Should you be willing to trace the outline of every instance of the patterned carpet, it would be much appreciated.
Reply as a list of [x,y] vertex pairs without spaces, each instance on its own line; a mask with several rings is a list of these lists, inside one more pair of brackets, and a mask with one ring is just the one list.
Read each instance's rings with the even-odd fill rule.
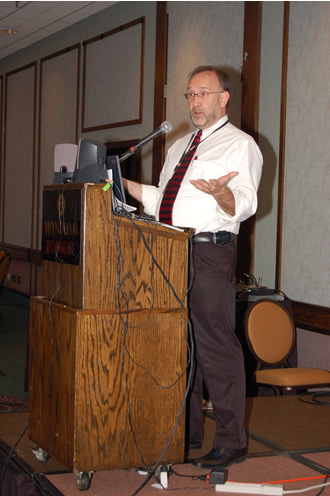
[[0,412],[1,414],[6,413],[4,414],[13,413],[18,413],[27,412],[28,410],[28,399],[20,398],[9,396],[0,395]]
[[[29,330],[29,297],[15,293],[9,290],[3,291],[0,297],[0,309],[2,316],[2,325],[0,325],[0,398],[7,397],[13,397],[21,401],[28,398],[28,394],[25,382],[25,372],[28,336]],[[2,409],[2,401],[0,407],[0,413],[13,411],[7,409],[7,401]],[[11,407],[14,402],[10,402]]]

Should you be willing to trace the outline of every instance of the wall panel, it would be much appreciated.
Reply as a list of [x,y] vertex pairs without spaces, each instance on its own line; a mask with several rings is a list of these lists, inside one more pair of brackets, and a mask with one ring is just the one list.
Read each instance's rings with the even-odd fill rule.
[[2,131],[3,99],[3,76],[0,76],[0,207],[1,205],[0,214],[0,241],[2,241],[2,237],[3,231],[2,232],[3,214],[3,202],[2,204],[4,186],[3,183],[3,169],[2,152],[3,148]]
[[329,219],[330,214],[329,203],[330,178],[329,174],[330,82],[329,50],[330,38],[329,26],[330,14],[330,4],[326,2],[291,2],[290,9],[288,67],[285,166],[284,201],[283,208],[283,229],[281,289],[297,301],[329,307],[329,250],[330,242]]
[[234,88],[229,108],[230,121],[235,125],[240,126],[241,100],[241,84],[240,80],[242,61],[244,26],[244,2],[169,2],[169,31],[167,91],[167,119],[173,123],[173,131],[166,136],[167,147],[193,128],[190,122],[187,103],[183,96],[186,91],[188,74],[197,66],[208,64],[219,65],[230,74]]
[[[99,13],[0,60],[0,81],[3,76],[4,91],[8,79],[8,125],[6,138],[2,126],[2,169],[0,173],[0,246],[11,253],[13,273],[22,280],[20,284],[9,284],[13,289],[26,293],[30,287],[31,294],[40,294],[40,273],[38,265],[41,261],[40,249],[41,243],[42,191],[45,184],[52,183],[54,174],[54,146],[58,143],[77,143],[80,138],[90,138],[106,143],[116,143],[121,142],[133,144],[153,129],[153,110],[155,75],[156,2],[130,2],[119,2]],[[141,77],[139,82],[141,113],[142,119],[141,123],[82,132],[80,128],[83,107],[82,90],[83,77],[82,70],[82,46],[85,40],[101,37],[105,33],[139,20],[140,27],[144,18],[143,34],[145,38],[143,57],[139,50]],[[152,142],[142,149],[144,181],[148,182],[152,174]],[[97,67],[101,86],[105,79],[113,78],[113,71],[106,71],[101,62]],[[96,88],[91,88],[95,105],[102,108],[104,97]],[[32,84],[30,78],[31,74],[28,70],[34,64]],[[26,268],[31,268],[30,286]],[[112,94],[117,98],[117,89],[112,86]],[[136,76],[136,63],[134,59],[133,70]],[[7,96],[4,92],[4,106]],[[139,37],[140,49],[142,44]]]
[[279,152],[281,116],[281,87],[283,36],[283,2],[263,2],[262,35],[261,60],[260,100],[259,109],[259,138],[258,142],[264,158],[263,172],[258,192],[258,209],[256,215],[256,239],[254,275],[258,278],[262,278],[263,285],[275,289],[276,258],[277,214],[278,183],[280,150]]
[[39,127],[39,202],[38,214],[39,216],[38,229],[38,247],[40,250],[40,241],[41,235],[40,228],[42,209],[42,196],[43,186],[47,184],[52,184],[54,176],[54,148],[56,144],[65,143],[77,143],[78,129],[79,80],[80,54],[80,46],[78,45],[45,58],[41,60],[40,77],[40,104]]
[[3,210],[4,219],[3,224],[3,242],[9,244],[30,248],[32,243],[33,201],[33,194],[35,131],[36,77],[36,63],[6,74],[5,131],[4,156],[4,183],[5,189],[4,193]]
[[83,132],[100,129],[136,124],[142,122],[143,66],[144,42],[144,17],[96,37],[98,38],[86,41],[84,45],[83,119],[82,128]]

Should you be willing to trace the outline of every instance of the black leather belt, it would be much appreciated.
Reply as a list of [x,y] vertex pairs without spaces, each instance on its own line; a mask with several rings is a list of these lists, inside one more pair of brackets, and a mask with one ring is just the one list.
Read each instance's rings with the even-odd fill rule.
[[200,243],[213,242],[213,243],[221,246],[231,242],[235,240],[236,236],[236,235],[230,232],[226,231],[219,231],[215,233],[200,233],[193,237],[192,236],[192,240],[193,244]]

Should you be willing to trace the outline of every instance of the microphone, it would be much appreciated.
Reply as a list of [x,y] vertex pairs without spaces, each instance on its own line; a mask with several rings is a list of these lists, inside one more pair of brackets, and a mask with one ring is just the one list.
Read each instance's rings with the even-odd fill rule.
[[173,126],[172,125],[169,121],[164,121],[158,128],[145,137],[140,140],[119,158],[119,162],[120,162],[126,159],[130,156],[137,152],[139,149],[150,141],[165,133],[167,133],[171,131]]
[[155,130],[144,138],[143,138],[137,142],[135,146],[130,148],[130,149],[144,146],[145,144],[161,135],[161,134],[169,132],[172,130],[172,125],[169,121],[164,121],[159,127],[159,128]]

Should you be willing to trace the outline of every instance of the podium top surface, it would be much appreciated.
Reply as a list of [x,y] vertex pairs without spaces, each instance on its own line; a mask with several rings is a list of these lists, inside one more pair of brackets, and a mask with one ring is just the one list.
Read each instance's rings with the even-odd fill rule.
[[[116,220],[126,227],[130,225],[134,228],[136,226],[143,231],[151,230],[149,228],[155,229],[157,234],[165,236],[173,237],[176,239],[183,239],[192,237],[196,231],[192,228],[180,227],[167,225],[160,222],[142,218],[142,216],[131,214],[126,216],[117,214],[111,211],[112,220]],[[44,186],[44,191],[57,191],[63,194],[67,191],[78,190],[84,190],[85,194],[89,190],[103,192],[110,195],[111,189],[104,190],[105,183],[96,184],[98,183],[65,183],[67,184],[47,185]]]

